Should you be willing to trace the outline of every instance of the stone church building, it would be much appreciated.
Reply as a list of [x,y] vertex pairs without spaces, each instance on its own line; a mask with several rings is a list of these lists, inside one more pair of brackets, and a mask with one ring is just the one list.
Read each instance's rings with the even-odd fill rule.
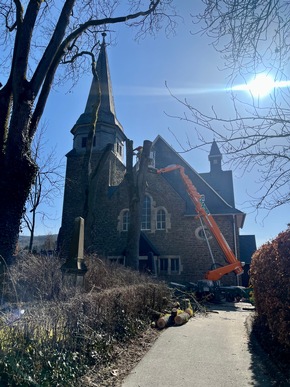
[[[105,41],[103,39],[97,63],[98,80],[93,79],[84,113],[79,117],[71,131],[73,138],[73,148],[67,155],[67,163],[62,223],[59,235],[59,245],[64,252],[68,252],[75,218],[82,215],[84,206],[83,199],[84,195],[83,164],[88,137],[93,124],[95,126],[95,136],[93,140],[92,164],[98,171],[99,175],[93,199],[94,204],[93,225],[89,231],[90,235],[85,234],[85,247],[102,258],[124,263],[129,216],[128,205],[128,193],[124,177],[126,168],[124,163],[126,134],[116,115],[111,84]],[[204,234],[203,228],[178,172],[176,171],[160,175],[149,171],[147,178],[146,191],[143,205],[139,254],[139,264],[140,270],[150,269],[154,274],[163,279],[180,283],[193,282],[204,278],[205,273],[212,268],[211,250],[216,262],[222,265],[226,264],[223,254],[213,237],[209,236],[210,250]],[[222,170],[222,155],[214,140],[209,153],[209,173],[199,173],[180,156],[161,136],[157,136],[152,145],[150,169],[158,169],[173,164],[178,164],[182,166],[199,193],[203,195],[207,206],[232,250],[240,260],[241,242],[239,231],[243,226],[246,215],[235,207],[232,172]],[[236,284],[235,274],[229,274],[222,279],[223,284]],[[97,121],[95,118],[99,99],[99,90],[101,90],[101,98]],[[243,243],[247,244],[247,238],[243,237]]]

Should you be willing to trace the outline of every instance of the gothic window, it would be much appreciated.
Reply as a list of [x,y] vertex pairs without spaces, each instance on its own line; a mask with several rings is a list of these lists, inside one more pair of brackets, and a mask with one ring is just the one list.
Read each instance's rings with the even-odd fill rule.
[[142,230],[150,230],[151,228],[151,199],[147,194],[144,199],[142,210],[141,227]]
[[123,212],[122,221],[122,231],[128,231],[129,223],[129,212],[130,211],[126,210]]
[[166,214],[164,209],[160,209],[157,211],[156,222],[156,229],[159,230],[165,230],[166,228]]
[[[153,233],[163,231],[161,230],[168,231],[171,227],[170,215],[167,211],[165,207],[156,207],[153,198],[148,194],[146,194],[143,203],[141,214],[141,230],[146,231]],[[118,231],[123,232],[128,231],[128,227],[130,219],[129,211],[128,208],[125,208],[120,211],[118,218],[118,223],[117,227]]]

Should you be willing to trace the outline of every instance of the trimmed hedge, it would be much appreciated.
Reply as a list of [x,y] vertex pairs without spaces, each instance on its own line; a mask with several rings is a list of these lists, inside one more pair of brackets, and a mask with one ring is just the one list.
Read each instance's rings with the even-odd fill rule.
[[253,256],[251,267],[251,280],[254,290],[254,296],[257,315],[255,324],[258,331],[264,335],[264,343],[268,340],[273,344],[270,345],[274,348],[275,344],[279,346],[279,352],[286,359],[290,354],[290,228],[281,233],[271,242],[269,242],[258,249]]

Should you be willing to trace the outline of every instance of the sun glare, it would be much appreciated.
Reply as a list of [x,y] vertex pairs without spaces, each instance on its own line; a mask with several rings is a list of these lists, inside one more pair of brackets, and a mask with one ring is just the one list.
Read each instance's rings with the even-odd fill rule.
[[272,92],[276,85],[275,82],[271,76],[266,74],[260,74],[256,76],[248,83],[239,85],[232,87],[232,90],[240,90],[247,91],[255,98],[260,98],[264,97],[268,95]]
[[275,83],[272,77],[268,75],[264,74],[258,74],[248,85],[248,89],[252,96],[255,97],[259,98],[260,97],[264,97],[270,94],[274,88],[275,87]]

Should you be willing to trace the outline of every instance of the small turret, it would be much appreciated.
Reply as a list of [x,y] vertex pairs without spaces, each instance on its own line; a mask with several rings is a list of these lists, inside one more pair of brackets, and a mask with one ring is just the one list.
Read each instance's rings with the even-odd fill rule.
[[217,144],[215,140],[213,140],[213,141],[210,152],[208,158],[210,162],[210,172],[218,172],[222,171],[221,160],[222,162],[222,155]]

